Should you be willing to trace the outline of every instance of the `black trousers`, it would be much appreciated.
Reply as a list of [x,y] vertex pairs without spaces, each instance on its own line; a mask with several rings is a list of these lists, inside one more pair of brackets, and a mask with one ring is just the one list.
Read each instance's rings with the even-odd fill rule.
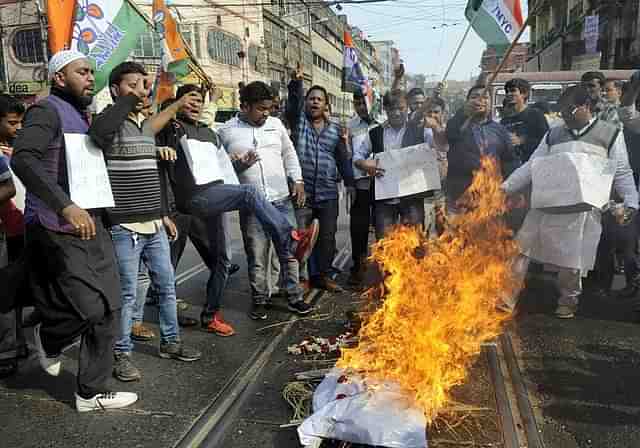
[[[17,359],[26,357],[28,353],[22,322],[24,304],[20,303],[16,308],[6,313],[0,313],[0,365],[15,363]],[[6,241],[9,263],[15,262],[22,254],[24,247],[24,236],[17,237],[8,237]],[[25,300],[29,305],[31,301],[24,297]],[[23,291],[27,296],[29,291]],[[18,293],[22,296],[24,294]]]
[[603,229],[598,248],[594,273],[594,279],[598,287],[608,290],[612,287],[615,274],[615,254],[620,252],[623,256],[626,284],[630,285],[637,280],[638,273],[637,256],[637,242],[638,238],[640,221],[637,216],[633,222],[626,226],[619,225],[615,219],[609,212],[603,215],[602,223]]
[[183,254],[186,246],[187,238],[189,238],[198,252],[203,261],[211,271],[212,262],[209,238],[206,226],[205,221],[198,217],[193,215],[178,213],[173,218],[178,230],[178,238],[171,243],[171,252],[172,266],[176,269]]
[[313,219],[318,219],[319,223],[319,234],[317,242],[310,258],[307,264],[310,278],[315,278],[327,276],[330,271],[336,251],[336,241],[335,236],[337,229],[337,222],[339,211],[339,206],[338,199],[323,201],[313,206],[296,210],[297,219],[299,223],[300,227],[307,227]]
[[361,268],[361,264],[368,255],[368,250],[369,230],[371,223],[371,217],[372,213],[371,209],[374,203],[372,192],[368,190],[357,189],[355,201],[350,210],[350,233],[352,248],[353,271],[356,272]]
[[78,395],[88,398],[106,390],[106,384],[112,373],[113,354],[112,349],[117,330],[120,302],[120,287],[117,267],[110,235],[100,220],[96,219],[97,236],[91,240],[83,241],[74,236],[50,231],[37,224],[27,226],[27,254],[32,276],[31,284],[36,308],[42,316],[40,333],[44,350],[51,355],[59,354],[63,348],[80,336],[81,340],[77,380]]

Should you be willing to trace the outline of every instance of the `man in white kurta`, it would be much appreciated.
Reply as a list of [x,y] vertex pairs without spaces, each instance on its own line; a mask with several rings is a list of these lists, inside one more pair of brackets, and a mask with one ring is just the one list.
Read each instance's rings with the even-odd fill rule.
[[[595,207],[580,209],[586,211],[576,211],[576,207],[531,208],[517,237],[521,250],[522,258],[517,261],[514,267],[523,280],[530,260],[534,260],[558,272],[558,283],[560,294],[555,315],[560,318],[572,318],[577,310],[579,297],[582,291],[582,277],[593,268],[601,232],[601,210]],[[613,187],[625,203],[623,222],[630,223],[638,208],[638,193],[634,183],[623,135],[616,127],[602,121],[593,116],[590,96],[584,87],[576,86],[566,90],[560,99],[561,112],[566,125],[550,130],[532,156],[530,160],[514,172],[503,184],[502,188],[509,194],[514,194],[530,185],[533,189],[540,188],[532,179],[532,166],[538,158],[562,153],[585,154],[593,157],[594,163],[601,163],[600,158],[610,160],[614,170]],[[515,307],[514,299],[507,306]]]

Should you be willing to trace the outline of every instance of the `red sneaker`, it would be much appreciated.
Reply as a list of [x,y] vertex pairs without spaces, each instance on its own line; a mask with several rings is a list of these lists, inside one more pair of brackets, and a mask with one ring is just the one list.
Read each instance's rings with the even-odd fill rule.
[[223,337],[228,337],[234,335],[235,331],[231,325],[224,320],[221,313],[218,310],[214,315],[207,328],[208,332],[216,334]]
[[294,230],[292,235],[294,240],[296,240],[298,244],[295,253],[295,257],[301,265],[308,259],[317,241],[319,232],[319,220],[314,218],[311,224],[306,230]]

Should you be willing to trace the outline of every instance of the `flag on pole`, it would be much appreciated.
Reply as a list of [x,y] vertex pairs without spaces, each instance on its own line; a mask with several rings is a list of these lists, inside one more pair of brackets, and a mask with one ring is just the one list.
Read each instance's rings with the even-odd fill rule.
[[477,34],[490,46],[501,47],[505,47],[509,46],[521,29],[524,22],[520,0],[469,0],[465,12],[466,17]]
[[73,20],[76,7],[76,0],[48,0],[47,5],[48,37],[49,48],[52,54],[69,47],[71,42]]
[[368,111],[371,111],[373,96],[373,92],[368,78],[364,75],[358,59],[357,52],[350,34],[344,31],[344,58],[342,82],[342,89],[344,92],[361,93],[365,99]]
[[150,30],[150,26],[138,10],[127,0],[89,0],[78,0],[73,31],[72,48],[85,54],[94,65],[95,71],[95,92],[100,91],[107,84],[109,74],[115,66],[126,60],[133,49],[136,45],[141,34]]
[[184,42],[181,35],[179,34],[177,24],[173,16],[167,7],[164,0],[153,0],[153,20],[156,33],[159,35],[162,46],[162,62],[154,91],[154,98],[157,103],[161,103],[165,100],[173,95],[173,87],[177,79],[188,75],[190,71],[189,65],[190,59]]

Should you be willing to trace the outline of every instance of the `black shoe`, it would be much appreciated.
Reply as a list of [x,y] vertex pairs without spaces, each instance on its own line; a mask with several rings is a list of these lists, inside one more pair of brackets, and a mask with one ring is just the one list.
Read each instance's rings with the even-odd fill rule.
[[289,303],[288,308],[291,311],[299,315],[306,315],[312,312],[313,308],[309,305],[303,300],[299,300],[299,301],[293,303]]
[[633,285],[627,285],[624,289],[617,291],[617,296],[618,298],[627,299],[632,298],[636,296],[638,292],[638,287]]
[[266,320],[268,317],[266,310],[266,308],[264,304],[253,304],[251,310],[249,314],[249,317],[254,320]]
[[200,315],[200,320],[201,328],[205,330],[207,330],[208,327],[210,323],[213,319],[214,313],[212,312],[202,311]]
[[235,274],[240,270],[240,266],[237,264],[231,264],[229,270],[228,275],[231,276]]
[[170,359],[175,359],[186,362],[191,362],[199,360],[201,357],[201,352],[197,350],[184,345],[180,342],[168,342],[160,344],[159,355],[161,358]]
[[190,317],[184,316],[183,314],[179,313],[178,314],[178,322],[179,326],[184,327],[190,327],[195,326],[199,323],[198,322],[197,320]]

